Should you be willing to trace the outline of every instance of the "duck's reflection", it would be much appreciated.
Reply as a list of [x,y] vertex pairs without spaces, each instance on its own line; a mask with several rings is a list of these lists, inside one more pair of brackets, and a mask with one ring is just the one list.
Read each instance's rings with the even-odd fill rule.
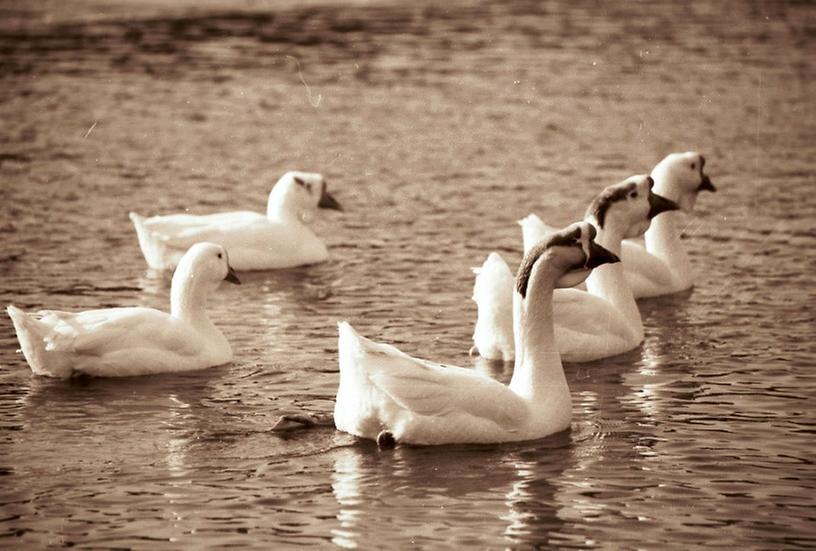
[[362,457],[351,448],[346,448],[335,460],[332,481],[332,487],[335,498],[339,506],[337,517],[340,526],[332,530],[332,542],[337,546],[349,549],[357,548],[357,540],[359,536],[357,529],[361,515],[359,508],[362,502],[360,485]]
[[[448,544],[465,546],[477,543],[498,542],[502,545],[542,545],[550,541],[550,534],[559,530],[563,523],[557,503],[558,479],[572,461],[569,431],[539,441],[492,446],[401,447],[389,452],[379,452],[375,446],[363,443],[337,450],[331,486],[338,506],[337,527],[332,530],[332,543],[343,548],[369,547],[375,540],[379,545],[388,546],[391,535],[410,533],[415,544],[438,544],[441,536]],[[396,505],[400,510],[399,518],[392,517]]]

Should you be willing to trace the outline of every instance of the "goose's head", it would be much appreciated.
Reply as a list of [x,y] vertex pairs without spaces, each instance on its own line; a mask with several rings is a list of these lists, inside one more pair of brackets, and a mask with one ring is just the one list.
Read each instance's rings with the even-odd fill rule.
[[217,287],[220,282],[225,280],[240,285],[240,281],[233,269],[229,264],[228,255],[226,249],[220,245],[208,242],[202,242],[194,245],[186,252],[180,261],[174,275],[174,282],[177,277],[194,279],[211,287]]
[[603,264],[619,262],[619,257],[594,241],[597,231],[593,225],[587,222],[577,222],[565,228],[549,235],[530,250],[522,260],[516,279],[516,291],[525,299],[530,288],[535,286],[538,276],[545,270],[551,270],[556,276],[555,288],[573,287],[585,280],[593,269]]
[[342,210],[341,206],[333,196],[327,191],[327,184],[322,174],[295,171],[291,171],[284,174],[275,185],[270,195],[268,208],[269,214],[283,210],[295,213],[298,217],[302,217],[318,208]]
[[704,191],[716,192],[715,187],[708,176],[704,171],[705,161],[704,156],[696,152],[686,152],[684,153],[673,153],[667,156],[654,167],[651,174],[656,183],[655,188],[656,192],[676,202],[682,210],[690,213],[693,209],[699,192]]
[[594,198],[587,210],[585,218],[602,229],[611,229],[620,235],[622,239],[636,237],[642,235],[649,227],[651,219],[662,212],[680,208],[675,202],[655,193],[652,189],[655,183],[650,175],[635,175],[617,184],[609,186]]

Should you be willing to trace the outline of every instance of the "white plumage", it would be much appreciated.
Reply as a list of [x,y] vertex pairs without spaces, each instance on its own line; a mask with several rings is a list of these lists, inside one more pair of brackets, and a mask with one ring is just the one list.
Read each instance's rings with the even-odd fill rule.
[[[555,336],[557,345],[563,361],[590,361],[622,353],[638,346],[644,335],[640,314],[620,263],[595,270],[586,280],[588,292],[577,289],[557,289],[553,298]],[[650,191],[652,183],[647,175],[639,175],[609,187],[596,197],[587,212],[587,220],[598,226],[598,243],[616,254],[621,253],[623,239],[643,234],[649,226],[650,218],[667,209],[675,209],[677,205]],[[503,342],[513,334],[513,328],[506,318],[495,315],[501,309],[494,305],[505,299],[509,292],[507,283],[496,275],[503,272],[504,259],[492,252],[491,270],[480,270],[474,285],[474,297],[478,306],[477,331],[474,331],[474,349],[485,358],[508,360],[507,355],[494,344]],[[533,214],[521,221],[525,251],[529,251],[537,243],[554,231]]]
[[225,337],[205,315],[206,297],[225,279],[234,282],[238,280],[228,263],[226,250],[212,242],[194,245],[181,260],[172,280],[170,314],[149,308],[133,307],[92,310],[76,313],[46,310],[31,314],[11,305],[7,309],[15,328],[24,356],[35,374],[63,378],[81,374],[96,376],[124,376],[200,369],[229,362],[232,358],[231,348]]
[[518,352],[512,380],[508,386],[472,370],[445,366],[414,358],[387,344],[376,343],[361,336],[346,321],[339,324],[339,354],[340,380],[334,412],[337,429],[382,443],[393,441],[412,444],[489,443],[540,438],[568,428],[571,417],[571,400],[561,362],[554,344],[551,301],[553,289],[563,283],[564,275],[570,272],[586,275],[594,264],[617,261],[617,257],[591,241],[595,231],[588,223],[578,223],[554,235],[552,239],[532,251],[525,259],[527,268],[519,272],[513,307],[516,324],[515,346]]
[[277,182],[270,193],[266,214],[249,211],[226,212],[207,215],[178,214],[146,218],[134,212],[130,213],[143,255],[151,269],[166,270],[174,268],[185,251],[195,243],[207,241],[222,245],[229,251],[232,265],[239,270],[277,269],[321,262],[329,258],[325,243],[307,226],[306,219],[317,208],[341,209],[339,205],[326,189],[326,183],[320,174],[300,172],[287,172]]

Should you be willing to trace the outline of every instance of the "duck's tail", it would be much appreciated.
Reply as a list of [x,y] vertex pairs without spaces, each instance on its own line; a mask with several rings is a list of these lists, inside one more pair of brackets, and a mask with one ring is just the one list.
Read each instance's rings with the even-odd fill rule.
[[473,298],[477,305],[477,319],[473,335],[474,345],[471,351],[489,359],[508,361],[512,360],[514,356],[513,317],[513,295],[514,277],[508,265],[498,253],[492,251],[481,267],[473,269],[476,276],[474,285]]
[[338,323],[338,353],[340,376],[340,382],[341,388],[345,380],[352,380],[364,375],[360,373],[359,365],[359,361],[364,354],[361,337],[346,320]]
[[10,304],[7,308],[7,312],[13,323],[22,352],[33,372],[42,375],[53,375],[46,359],[49,354],[46,349],[46,337],[50,332],[50,327],[33,316]]
[[384,405],[391,402],[390,395],[382,390],[379,384],[374,382],[378,376],[383,376],[383,362],[387,364],[396,359],[402,359],[405,355],[392,346],[382,343],[375,343],[358,334],[347,321],[338,323],[338,348],[340,379],[334,411],[335,428],[358,436],[375,439],[382,430],[387,429],[386,420],[382,415]]
[[163,269],[164,267],[161,262],[161,255],[158,244],[145,223],[147,219],[135,212],[130,212],[129,216],[134,226],[136,232],[139,245],[144,258],[150,267],[154,269]]
[[540,217],[534,214],[530,214],[518,222],[522,229],[523,245],[525,255],[530,249],[547,236],[559,230],[558,229],[543,222]]

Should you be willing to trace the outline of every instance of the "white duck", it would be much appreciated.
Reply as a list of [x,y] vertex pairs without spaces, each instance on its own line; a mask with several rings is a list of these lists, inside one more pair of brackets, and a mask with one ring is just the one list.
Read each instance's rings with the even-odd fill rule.
[[326,190],[326,183],[321,174],[300,172],[287,172],[276,183],[269,196],[266,214],[249,211],[226,212],[208,215],[196,215],[180,214],[145,218],[134,212],[129,213],[135,227],[142,252],[150,267],[159,270],[168,270],[174,268],[185,251],[193,244],[206,241],[220,244],[229,250],[232,264],[237,270],[258,270],[284,268],[325,261],[329,256],[325,243],[306,225],[306,217],[317,208],[342,210],[339,204]]
[[[645,246],[635,241],[625,241],[621,253],[622,265],[635,298],[650,297],[685,291],[694,285],[694,275],[689,258],[681,241],[681,212],[669,212],[655,220],[645,235]],[[699,191],[715,192],[716,188],[704,172],[705,158],[697,152],[671,153],[653,168],[651,175],[655,182],[654,190],[661,195],[676,202],[684,213],[692,213]]]
[[193,246],[182,258],[173,276],[171,287],[171,314],[150,308],[134,307],[103,309],[73,313],[45,310],[31,315],[11,305],[6,309],[13,322],[24,356],[35,374],[63,378],[78,375],[105,376],[124,376],[195,370],[228,363],[232,360],[232,351],[225,337],[207,317],[205,310],[208,295],[217,288],[222,280],[240,283],[229,263],[225,249],[214,243],[200,243]]
[[536,247],[522,261],[515,285],[514,302],[516,361],[512,378],[508,386],[472,370],[458,367],[448,367],[411,357],[390,345],[373,342],[357,334],[346,321],[339,324],[339,357],[340,379],[334,414],[337,429],[389,446],[399,443],[413,444],[490,443],[536,439],[567,429],[570,425],[572,409],[569,390],[555,343],[552,298],[554,288],[574,285],[600,264],[619,261],[617,257],[593,241],[595,230],[590,223],[578,222],[551,236]]
[[[643,339],[644,333],[639,311],[620,264],[596,270],[586,281],[588,292],[575,289],[559,289],[554,295],[554,312],[556,340],[562,359],[566,361],[590,361],[622,353],[638,346]],[[587,211],[585,219],[598,227],[598,243],[615,253],[620,255],[622,239],[642,235],[648,227],[651,219],[662,212],[679,208],[676,204],[652,192],[653,181],[648,175],[639,175],[607,188],[594,199]],[[474,288],[474,299],[477,303],[478,314],[472,351],[490,359],[511,360],[513,351],[504,345],[513,331],[498,307],[510,292],[502,275],[504,260],[494,252],[479,271]],[[536,218],[529,217],[522,222],[526,250],[538,237],[533,230],[538,227],[547,235],[551,230]]]

